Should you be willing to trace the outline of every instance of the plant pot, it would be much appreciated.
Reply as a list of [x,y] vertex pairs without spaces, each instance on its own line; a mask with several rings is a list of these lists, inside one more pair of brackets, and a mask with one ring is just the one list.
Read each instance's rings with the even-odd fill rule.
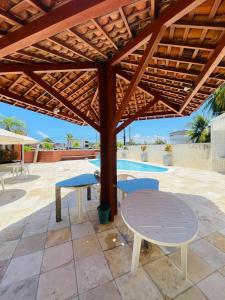
[[97,210],[98,210],[99,223],[102,224],[108,224],[110,221],[110,211],[111,209],[109,205],[105,204],[106,205],[102,205],[98,206]]
[[164,165],[169,166],[173,165],[172,164],[172,154],[170,153],[165,153],[163,156],[163,161]]
[[148,153],[144,151],[144,152],[141,153],[141,161],[146,162],[148,161]]

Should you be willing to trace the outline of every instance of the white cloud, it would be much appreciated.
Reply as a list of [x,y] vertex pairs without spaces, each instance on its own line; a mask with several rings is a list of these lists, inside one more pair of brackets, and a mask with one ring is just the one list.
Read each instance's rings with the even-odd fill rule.
[[168,138],[168,137],[156,135],[150,136],[142,136],[139,134],[134,134],[136,135],[132,136],[132,140],[133,139],[135,143],[139,143],[140,144],[145,143],[145,142],[149,144],[150,143],[154,143],[157,138],[159,138],[163,140],[166,140],[167,142]]
[[42,137],[45,138],[49,138],[49,135],[48,134],[41,131],[37,131],[36,133]]

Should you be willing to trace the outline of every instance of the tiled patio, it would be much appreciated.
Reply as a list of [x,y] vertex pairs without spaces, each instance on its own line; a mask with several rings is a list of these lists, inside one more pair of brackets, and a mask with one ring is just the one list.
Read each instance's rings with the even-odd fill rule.
[[[50,164],[38,164],[31,167],[31,175],[26,179],[15,180],[11,179],[6,181],[6,192],[0,195],[0,300],[65,299],[78,299],[115,300],[119,299],[152,300],[166,299],[187,300],[225,300],[225,175],[206,171],[177,168],[173,168],[171,172],[164,174],[154,174],[153,177],[160,179],[160,189],[174,193],[194,210],[199,220],[199,236],[190,246],[188,266],[188,280],[184,282],[179,266],[180,253],[175,249],[162,249],[155,245],[150,245],[147,249],[143,247],[141,255],[140,266],[136,276],[130,275],[130,269],[132,249],[132,234],[124,224],[120,216],[116,218],[114,223],[104,226],[98,224],[96,208],[99,202],[95,199],[87,202],[87,213],[83,223],[78,223],[75,208],[75,201],[74,192],[69,191],[63,191],[63,222],[55,223],[54,191],[54,183],[61,180],[86,172],[93,172],[93,167],[86,161],[69,161]],[[139,173],[134,173],[138,177],[144,176]]]

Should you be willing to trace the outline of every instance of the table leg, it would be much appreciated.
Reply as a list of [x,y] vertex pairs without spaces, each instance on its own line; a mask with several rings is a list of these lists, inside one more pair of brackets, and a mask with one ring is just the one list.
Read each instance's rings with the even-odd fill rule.
[[78,202],[78,220],[81,221],[83,216],[83,199],[82,194],[83,190],[82,188],[78,188],[77,190]]
[[55,189],[55,198],[56,196],[55,200],[56,202],[55,201],[56,207],[56,222],[60,222],[62,220],[61,217],[61,188],[56,186]]
[[87,200],[91,200],[91,188],[89,185],[87,188]]
[[187,277],[187,244],[183,244],[182,246],[181,244],[181,266],[183,274],[183,277],[186,281]]
[[134,234],[133,250],[132,257],[131,273],[134,274],[135,274],[138,268],[140,252],[141,246],[141,242],[142,240],[140,236],[136,234]]

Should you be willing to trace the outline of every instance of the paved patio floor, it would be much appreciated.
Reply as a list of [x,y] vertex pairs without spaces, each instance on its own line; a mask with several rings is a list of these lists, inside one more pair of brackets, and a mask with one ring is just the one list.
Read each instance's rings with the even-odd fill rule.
[[[140,265],[137,275],[130,275],[130,269],[133,237],[119,215],[115,219],[114,223],[107,225],[99,225],[96,208],[99,204],[96,199],[86,202],[87,213],[82,223],[77,222],[75,193],[68,190],[63,192],[63,222],[55,223],[54,188],[54,183],[61,180],[86,172],[93,172],[94,168],[86,161],[67,161],[50,164],[38,164],[31,166],[31,174],[28,178],[12,179],[6,179],[6,190],[4,194],[0,193],[0,300],[11,300],[76,299],[117,300],[121,299],[148,300],[170,299],[183,300],[225,300],[225,175],[207,171],[178,168],[172,168],[172,171],[164,174],[152,174],[153,177],[160,179],[160,190],[171,192],[184,201],[194,210],[199,220],[199,233],[197,239],[189,246],[188,263],[188,280],[183,280],[179,267],[180,261],[180,254],[179,249],[161,248],[155,245],[150,245],[147,249],[143,247],[141,253]],[[152,177],[148,174],[132,173],[138,177]]]

